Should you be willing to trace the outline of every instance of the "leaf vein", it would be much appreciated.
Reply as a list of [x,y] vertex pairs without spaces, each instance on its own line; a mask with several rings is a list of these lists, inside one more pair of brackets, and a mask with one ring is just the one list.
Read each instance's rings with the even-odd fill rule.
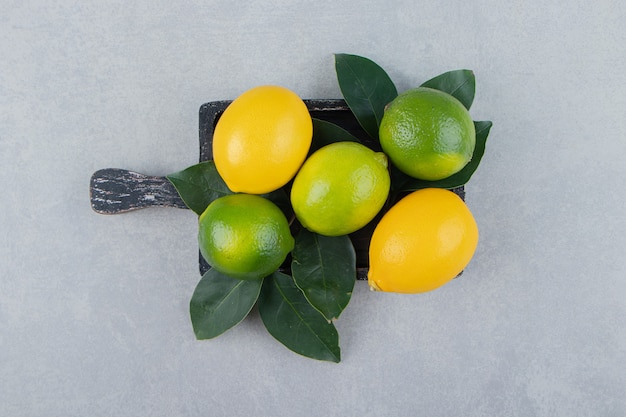
[[283,304],[286,304],[294,312],[296,316],[300,321],[298,325],[304,324],[307,328],[313,335],[326,349],[329,352],[334,356],[336,355],[333,352],[323,339],[320,338],[320,337],[303,317],[293,303],[289,299],[279,284],[274,279],[274,284],[277,289],[281,295],[283,300]]

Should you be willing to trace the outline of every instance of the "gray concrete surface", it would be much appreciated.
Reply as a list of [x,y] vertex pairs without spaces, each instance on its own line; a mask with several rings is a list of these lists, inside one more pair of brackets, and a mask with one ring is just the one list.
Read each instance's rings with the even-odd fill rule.
[[[626,141],[626,9],[618,0],[560,2],[436,1],[249,1],[244,8],[231,1],[2,1],[0,5],[0,185],[0,415],[5,416],[563,416],[626,416],[626,264],[625,167]],[[332,57],[335,51],[368,56],[387,69],[401,91],[450,69],[471,68],[477,75],[477,93],[471,116],[495,122],[482,165],[467,187],[467,201],[482,231],[478,252],[462,278],[433,293],[411,296],[372,293],[362,281],[337,325],[342,348],[341,364],[322,363],[297,356],[272,339],[255,312],[235,329],[212,341],[195,341],[188,314],[189,299],[198,280],[196,218],[189,210],[153,208],[117,216],[100,216],[91,210],[88,195],[89,176],[99,168],[118,167],[161,176],[197,162],[198,108],[203,102],[232,98],[251,86],[272,83],[288,86],[306,98],[339,98]]]

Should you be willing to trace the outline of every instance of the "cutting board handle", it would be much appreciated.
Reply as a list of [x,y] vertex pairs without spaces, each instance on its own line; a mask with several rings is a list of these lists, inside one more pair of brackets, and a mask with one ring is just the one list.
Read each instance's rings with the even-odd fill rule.
[[150,176],[123,169],[109,168],[96,171],[92,176],[90,182],[90,195],[91,205],[94,211],[101,214],[117,214],[148,207],[164,207],[187,208],[175,188],[166,177],[156,176]]

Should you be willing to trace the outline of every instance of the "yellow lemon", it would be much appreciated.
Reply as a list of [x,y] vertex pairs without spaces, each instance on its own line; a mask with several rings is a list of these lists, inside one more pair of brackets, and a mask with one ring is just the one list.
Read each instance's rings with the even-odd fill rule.
[[295,214],[302,225],[309,230],[327,236],[337,236],[351,233],[361,228],[371,221],[384,205],[390,189],[390,177],[387,167],[387,158],[383,153],[374,151],[364,145],[354,142],[338,142],[325,146],[313,153],[306,161],[294,179],[290,197]]
[[245,194],[232,194],[214,200],[199,217],[199,232],[198,237],[200,252],[211,266],[224,274],[240,279],[260,279],[276,271],[294,246],[294,239],[290,233],[288,222],[281,210],[272,202],[260,196]]
[[445,92],[425,87],[420,87],[403,92],[389,104],[384,113],[379,130],[380,142],[383,150],[389,157],[391,161],[399,170],[412,177],[425,180],[438,180],[446,178],[458,172],[470,161],[474,151],[476,137],[474,123],[467,110],[460,101]]
[[312,119],[304,102],[291,90],[278,86],[259,86],[246,91],[234,100],[226,109],[217,122],[214,132],[212,147],[214,161],[218,172],[231,191],[254,194],[264,194],[275,190],[287,184],[295,175],[307,156],[312,141]]
[[435,289],[449,282],[463,270],[473,257],[478,241],[478,228],[471,212],[461,198],[451,191],[437,188],[430,188],[413,192],[402,199],[386,213],[376,227],[372,236],[369,249],[369,264],[368,281],[371,288],[382,291],[404,293],[420,293]]

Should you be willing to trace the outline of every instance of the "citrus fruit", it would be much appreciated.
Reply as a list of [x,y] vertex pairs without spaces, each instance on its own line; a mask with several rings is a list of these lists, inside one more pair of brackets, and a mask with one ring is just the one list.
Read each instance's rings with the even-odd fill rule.
[[281,210],[272,202],[260,196],[245,194],[234,194],[221,197],[213,201],[199,217],[199,232],[198,239],[201,254],[212,267],[224,274],[240,279],[260,279],[274,272],[283,262],[294,246],[294,239],[290,233],[288,222]]
[[292,179],[306,158],[311,144],[312,136],[312,119],[304,102],[291,90],[278,86],[259,86],[246,91],[234,100],[223,113],[215,126],[212,145],[213,157],[217,170],[231,191],[254,194],[264,194],[280,188]]
[[418,293],[433,290],[445,284],[459,274],[471,260],[477,246],[478,238],[478,228],[471,212],[461,198],[451,191],[438,188],[429,188],[412,192],[397,203],[384,215],[374,230],[369,247],[369,262],[368,281],[371,288],[382,291],[404,293]]
[[290,197],[295,214],[302,225],[309,230],[327,236],[338,236],[351,233],[361,228],[373,219],[383,206],[389,193],[390,177],[387,168],[387,157],[381,152],[375,152],[362,144],[354,142],[337,142],[325,146],[316,151],[307,159],[294,179]]
[[475,127],[467,109],[456,98],[442,91],[424,87],[419,87],[405,92],[396,97],[386,108],[379,129],[380,142],[383,150],[398,169],[409,176],[424,180],[441,180],[459,172],[471,159],[475,146]]

